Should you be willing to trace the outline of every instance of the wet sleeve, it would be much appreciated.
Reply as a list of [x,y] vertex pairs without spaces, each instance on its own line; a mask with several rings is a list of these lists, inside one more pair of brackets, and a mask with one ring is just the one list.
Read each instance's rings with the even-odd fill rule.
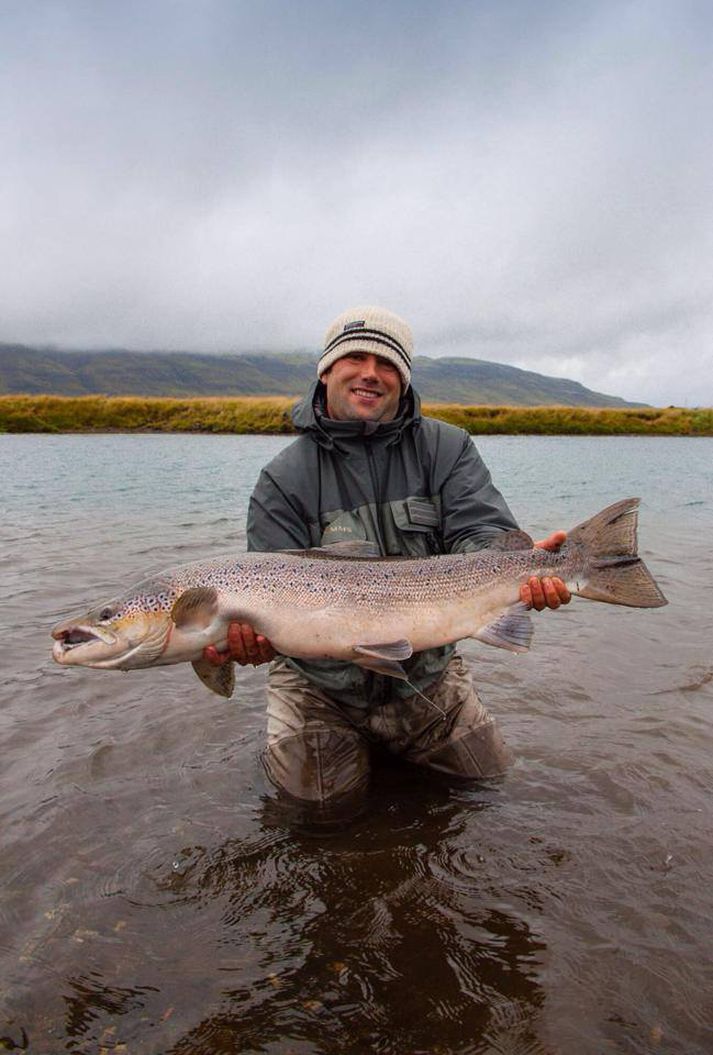
[[261,473],[249,503],[247,521],[247,550],[264,552],[288,549],[307,549],[311,544],[308,522],[305,512],[293,495],[288,495],[268,470],[264,469]]
[[466,552],[485,548],[501,532],[517,528],[517,523],[504,498],[492,482],[491,475],[469,435],[465,434],[462,450],[441,489],[441,503],[444,544],[447,552]]

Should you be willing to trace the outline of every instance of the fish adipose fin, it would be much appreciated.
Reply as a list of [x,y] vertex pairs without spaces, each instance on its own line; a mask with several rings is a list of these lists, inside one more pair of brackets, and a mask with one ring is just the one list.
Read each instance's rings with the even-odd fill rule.
[[528,651],[533,634],[533,626],[529,613],[530,609],[520,601],[511,606],[498,618],[478,631],[474,636],[478,640],[484,643],[518,653],[523,653]]
[[380,644],[372,644],[358,645],[354,647],[355,657],[353,662],[363,668],[404,681],[408,681],[406,672],[402,666],[400,661],[410,658],[413,653],[412,646],[408,640],[403,639],[395,642]]
[[533,549],[534,543],[532,537],[524,531],[517,529],[513,529],[501,533],[490,540],[487,546],[487,551],[492,551],[509,552]]
[[584,583],[574,583],[573,592],[582,597],[603,602],[634,607],[659,607],[668,603],[646,566],[637,553],[638,497],[622,500],[608,507],[568,533],[567,545],[580,546],[590,551]]
[[213,587],[196,587],[185,591],[174,603],[171,613],[171,618],[177,627],[198,626],[204,627],[210,625],[215,615],[218,604],[217,590]]
[[200,659],[192,662],[193,669],[203,684],[209,689],[222,697],[229,698],[233,695],[235,683],[235,663],[227,662],[219,666],[215,666],[206,660]]

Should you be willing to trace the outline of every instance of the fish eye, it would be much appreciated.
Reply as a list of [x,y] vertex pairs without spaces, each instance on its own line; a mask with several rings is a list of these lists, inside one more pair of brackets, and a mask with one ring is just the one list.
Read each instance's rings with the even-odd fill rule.
[[112,607],[106,607],[101,610],[99,617],[99,621],[107,621],[113,618],[114,613]]

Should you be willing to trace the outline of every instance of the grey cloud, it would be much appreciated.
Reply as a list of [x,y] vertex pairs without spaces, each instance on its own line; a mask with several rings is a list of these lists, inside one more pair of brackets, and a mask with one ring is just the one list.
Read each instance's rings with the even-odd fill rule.
[[[0,176],[0,231],[11,262],[0,282],[6,339],[216,350],[315,346],[331,316],[349,303],[377,300],[408,316],[426,354],[468,354],[576,378],[597,388],[660,403],[684,401],[694,376],[700,402],[713,403],[711,295],[711,123],[710,10],[706,4],[628,3],[304,3],[152,2],[100,3],[7,4],[1,14],[6,63],[0,81],[0,124],[5,156]],[[669,363],[672,347],[690,363],[686,383]]]

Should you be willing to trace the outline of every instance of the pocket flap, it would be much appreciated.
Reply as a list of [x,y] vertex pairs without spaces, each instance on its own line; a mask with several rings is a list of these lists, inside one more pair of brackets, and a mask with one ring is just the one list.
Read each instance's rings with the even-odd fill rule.
[[437,508],[434,502],[427,498],[421,497],[412,497],[390,503],[395,524],[401,531],[432,532],[438,528],[440,520]]
[[440,519],[435,505],[430,499],[422,498],[408,498],[405,503],[409,518],[412,524],[427,527],[431,529],[437,527]]

